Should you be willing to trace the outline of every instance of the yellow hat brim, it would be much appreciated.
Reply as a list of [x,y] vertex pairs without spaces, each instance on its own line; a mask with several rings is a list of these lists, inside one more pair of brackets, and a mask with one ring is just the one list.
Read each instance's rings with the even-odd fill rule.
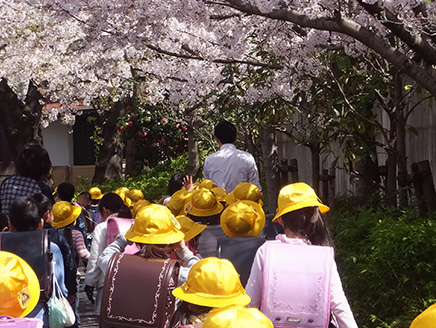
[[162,244],[160,245],[168,244],[172,244],[177,243],[184,239],[185,236],[183,232],[178,230],[176,231],[172,231],[166,234],[159,234],[139,235],[134,231],[132,225],[132,228],[126,232],[125,236],[127,240],[137,243],[150,244]]
[[216,215],[222,212],[224,208],[222,204],[221,203],[217,201],[216,206],[213,208],[209,210],[201,210],[194,207],[191,208],[187,213],[197,216],[202,217],[204,217]]
[[219,308],[235,304],[244,306],[250,303],[251,299],[245,292],[238,295],[232,296],[218,296],[199,293],[192,293],[185,291],[186,287],[185,282],[182,286],[175,289],[172,292],[174,296],[186,302],[202,306],[211,307],[215,307]]
[[[255,207],[257,212],[260,213],[260,214],[257,220],[256,219],[254,225],[251,230],[244,234],[237,234],[233,232],[229,229],[224,221],[228,221],[225,215],[221,215],[220,219],[220,223],[221,227],[225,234],[229,237],[255,237],[259,235],[262,231],[264,229],[265,223],[266,221],[264,212],[259,204],[255,202],[250,201],[246,201],[251,203],[251,206]],[[223,214],[225,213],[224,211]]]
[[192,239],[198,235],[206,229],[207,225],[199,224],[197,223],[192,229],[185,233],[185,237],[184,239],[186,242]]
[[57,222],[53,221],[52,224],[53,227],[58,228],[62,228],[67,226],[75,221],[80,216],[82,209],[83,208],[76,206],[72,206],[74,207],[73,211],[67,219],[62,221]]
[[323,214],[329,211],[330,209],[329,207],[323,204],[318,201],[310,200],[311,201],[299,202],[299,203],[287,206],[280,211],[279,210],[273,219],[272,222],[276,222],[278,218],[287,213],[300,209],[307,207],[318,207],[321,213]]
[[38,278],[36,274],[29,264],[20,257],[12,253],[4,251],[0,251],[0,257],[12,257],[17,259],[20,263],[28,280],[28,288],[30,296],[30,300],[28,306],[24,309],[18,305],[12,309],[3,309],[0,303],[0,315],[8,315],[14,317],[24,317],[30,313],[34,309],[38,303],[40,296],[40,286]]

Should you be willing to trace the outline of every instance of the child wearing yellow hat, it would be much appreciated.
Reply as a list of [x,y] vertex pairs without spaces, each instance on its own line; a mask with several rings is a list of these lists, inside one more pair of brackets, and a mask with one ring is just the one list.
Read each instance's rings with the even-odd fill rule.
[[227,260],[210,257],[201,260],[192,267],[189,273],[187,281],[180,287],[173,290],[173,295],[183,301],[173,317],[171,327],[178,327],[179,325],[196,324],[204,321],[208,312],[213,308],[220,308],[233,305],[245,306],[251,301],[240,282],[239,276],[232,264]]
[[[290,253],[302,247],[312,247],[309,245],[331,246],[331,239],[327,226],[321,214],[329,211],[329,207],[321,203],[313,189],[305,183],[294,183],[281,188],[278,198],[278,208],[274,220],[284,227],[285,234],[277,235],[277,241],[268,241],[263,245],[257,251],[246,287],[247,293],[252,298],[249,306],[258,308],[260,305],[263,309],[265,297],[263,290],[264,286],[270,282],[264,275],[271,267],[270,252],[266,262],[268,247],[272,249],[274,243],[284,245],[289,248],[285,252]],[[324,272],[323,276],[331,277],[329,290],[325,289],[330,292],[329,299],[331,304],[326,304],[336,319],[340,328],[358,328],[343,290],[340,278],[330,248],[330,256],[329,260],[331,264],[328,268],[329,272]],[[277,281],[278,287],[284,292],[287,286],[293,284],[304,284],[304,282],[296,281]],[[280,270],[280,260],[277,259],[273,268],[276,272]],[[271,321],[280,319],[270,317]]]
[[263,206],[262,198],[262,194],[258,187],[251,183],[245,182],[241,182],[236,186],[234,190],[225,197],[225,201],[228,206],[235,201],[240,200],[249,200],[257,203]]
[[194,221],[202,224],[206,224],[208,228],[200,238],[199,252],[203,257],[216,256],[217,241],[220,238],[226,237],[219,224],[220,216],[224,208],[222,204],[217,199],[213,193],[208,189],[202,188],[198,188],[192,192],[192,195],[189,203],[185,207],[185,214]]
[[166,259],[170,257],[172,251],[174,251],[177,257],[183,264],[179,272],[179,285],[186,281],[189,270],[195,263],[201,260],[191,252],[185,244],[184,239],[185,235],[180,229],[180,225],[168,208],[162,205],[155,204],[151,204],[140,209],[135,218],[131,229],[127,231],[125,235],[119,234],[115,241],[106,248],[98,259],[98,264],[103,273],[107,271],[111,257],[116,252],[123,252],[127,245],[134,243],[141,247],[141,251],[135,255],[137,255],[149,258],[155,258]]
[[187,244],[187,246],[193,253],[195,255],[201,258],[200,254],[198,252],[199,243],[199,239],[201,234],[207,227],[206,225],[196,223],[185,215],[175,216],[181,227],[181,231],[186,235],[184,239]]

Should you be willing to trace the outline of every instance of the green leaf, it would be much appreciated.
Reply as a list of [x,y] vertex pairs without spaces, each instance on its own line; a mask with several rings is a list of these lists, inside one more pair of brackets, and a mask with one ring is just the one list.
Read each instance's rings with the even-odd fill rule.
[[418,132],[416,128],[410,125],[407,125],[407,128],[409,132],[417,136],[418,136]]
[[410,85],[405,85],[404,88],[405,90],[409,90],[414,86]]

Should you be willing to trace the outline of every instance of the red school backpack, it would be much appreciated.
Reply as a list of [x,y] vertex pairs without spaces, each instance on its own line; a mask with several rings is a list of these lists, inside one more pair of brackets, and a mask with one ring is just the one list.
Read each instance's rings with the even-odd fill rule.
[[325,328],[329,326],[330,312],[330,298],[331,275],[334,251],[332,247],[306,245],[302,244],[291,244],[278,241],[266,241],[265,254],[263,290],[261,310],[272,322],[274,327],[315,328]]

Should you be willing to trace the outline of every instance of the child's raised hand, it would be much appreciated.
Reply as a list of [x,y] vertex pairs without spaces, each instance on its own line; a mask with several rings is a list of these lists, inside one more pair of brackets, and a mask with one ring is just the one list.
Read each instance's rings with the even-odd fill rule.
[[197,186],[193,184],[192,176],[186,175],[183,179],[182,183],[186,191],[190,192],[194,190],[196,187]]
[[185,249],[186,248],[186,244],[184,240],[181,240],[180,242],[173,244],[175,252],[176,251],[181,251]]

